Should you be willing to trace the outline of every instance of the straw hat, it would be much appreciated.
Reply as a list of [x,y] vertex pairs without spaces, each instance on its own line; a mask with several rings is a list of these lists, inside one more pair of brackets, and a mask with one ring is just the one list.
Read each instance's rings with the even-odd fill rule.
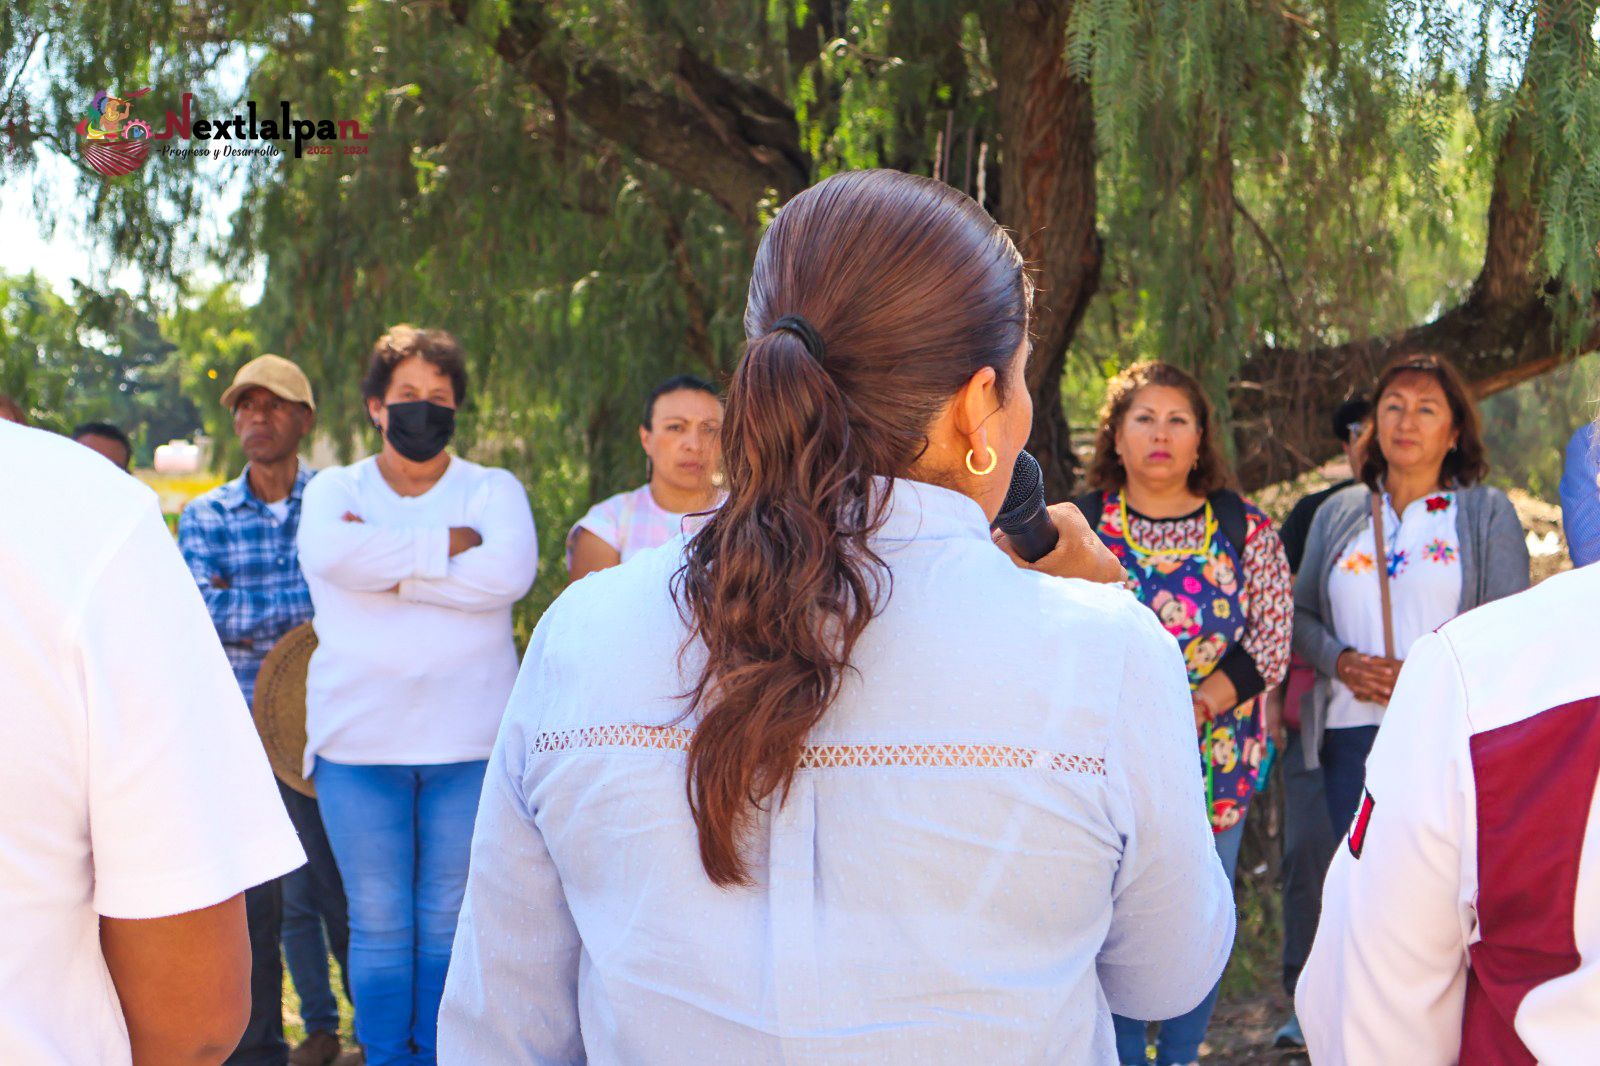
[[301,773],[303,755],[306,743],[306,681],[309,662],[318,642],[311,622],[305,622],[286,633],[263,660],[255,686],[253,718],[273,771],[285,785],[306,796],[316,797],[315,787]]

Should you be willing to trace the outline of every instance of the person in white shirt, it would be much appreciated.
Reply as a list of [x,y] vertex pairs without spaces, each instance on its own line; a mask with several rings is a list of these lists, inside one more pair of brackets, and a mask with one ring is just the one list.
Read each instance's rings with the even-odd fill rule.
[[1595,654],[1594,605],[1600,598],[1600,573],[1591,567],[1552,577],[1533,589],[1468,612],[1412,645],[1366,767],[1366,788],[1356,819],[1328,874],[1318,935],[1296,990],[1297,1007],[1313,1062],[1320,1064],[1540,1063],[1567,1066],[1595,1062],[1600,1043],[1600,658]]
[[510,608],[529,591],[538,564],[535,530],[525,491],[510,472],[477,465],[446,451],[468,382],[463,352],[449,333],[400,325],[377,341],[363,386],[370,415],[385,437],[380,455],[317,474],[304,493],[298,543],[319,641],[308,670],[305,772],[316,784],[326,831],[348,895],[350,971],[359,1039],[370,1065],[433,1063],[436,1017],[466,878],[471,829],[488,755],[517,670]]
[[8,758],[0,780],[0,964],[0,1061],[41,1066],[219,1063],[237,1044],[249,1010],[250,951],[242,893],[298,867],[304,860],[238,687],[198,591],[161,517],[153,492],[67,438],[0,421],[0,489],[13,517],[0,526],[0,655],[0,749]]
[[538,624],[492,758],[439,1033],[442,1063],[1116,1062],[1110,1011],[1164,1018],[1194,1007],[1220,975],[1233,938],[1233,901],[1206,822],[1185,667],[1172,637],[1125,589],[1054,576],[1087,571],[1115,581],[1124,574],[1069,503],[1052,512],[1064,536],[1034,571],[1013,564],[989,535],[1032,420],[1026,377],[1031,286],[1016,246],[972,200],[945,184],[888,170],[837,174],[785,204],[763,239],[751,281],[744,353],[729,391],[724,445],[730,496],[702,530],[572,585]]
[[567,539],[567,563],[571,581],[621,563],[699,525],[722,500],[719,444],[723,405],[712,384],[691,375],[677,375],[659,384],[647,398],[639,433],[649,470],[647,484],[612,496],[594,505],[572,528]]

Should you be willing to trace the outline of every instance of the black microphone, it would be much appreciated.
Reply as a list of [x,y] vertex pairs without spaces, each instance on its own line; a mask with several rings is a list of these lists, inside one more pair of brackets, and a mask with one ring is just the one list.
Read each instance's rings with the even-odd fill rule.
[[1001,529],[1007,536],[1013,550],[1025,561],[1032,562],[1048,554],[1057,544],[1058,532],[1045,507],[1043,477],[1040,465],[1032,455],[1024,450],[1018,454],[1008,492],[992,527]]

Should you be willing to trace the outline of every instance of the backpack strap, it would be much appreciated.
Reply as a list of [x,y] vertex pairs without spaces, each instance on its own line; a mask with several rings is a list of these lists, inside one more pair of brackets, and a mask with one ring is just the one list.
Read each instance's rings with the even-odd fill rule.
[[1208,499],[1218,524],[1218,530],[1237,554],[1242,558],[1248,533],[1248,525],[1243,497],[1229,489],[1223,488],[1211,493]]
[[1093,490],[1074,498],[1071,502],[1084,516],[1092,530],[1097,529],[1104,509],[1106,495],[1104,491],[1098,490]]

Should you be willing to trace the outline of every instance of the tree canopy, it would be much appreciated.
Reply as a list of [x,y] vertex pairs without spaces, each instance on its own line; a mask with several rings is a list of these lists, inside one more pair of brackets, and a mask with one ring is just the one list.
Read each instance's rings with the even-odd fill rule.
[[[265,291],[249,322],[261,347],[298,359],[320,388],[324,425],[362,426],[356,387],[365,350],[390,322],[405,320],[452,329],[472,354],[475,391],[465,430],[475,447],[574,507],[641,474],[630,427],[642,392],[672,371],[725,375],[737,357],[746,277],[763,221],[806,184],[840,169],[884,165],[936,176],[971,193],[1016,233],[1042,285],[1030,381],[1037,411],[1032,443],[1059,498],[1074,480],[1068,393],[1108,364],[1159,356],[1197,370],[1220,405],[1247,486],[1293,474],[1327,455],[1325,412],[1370,381],[1377,362],[1412,350],[1446,352],[1487,395],[1600,345],[1595,292],[1600,213],[1600,102],[1593,2],[1304,0],[1087,0],[803,2],[376,2],[18,0],[0,14],[0,114],[29,105],[35,133],[0,163],[12,175],[51,151],[77,158],[74,127],[96,89],[146,87],[152,120],[192,90],[197,114],[233,115],[249,99],[316,117],[361,121],[367,153],[231,163],[155,157],[133,177],[109,182],[84,170],[77,209],[122,258],[181,287],[201,256],[236,274],[264,269]],[[231,179],[246,189],[229,232],[208,240],[188,222]]]
[[158,309],[120,289],[103,294],[80,287],[71,300],[57,293],[33,274],[14,276],[0,274],[0,392],[16,400],[38,424],[64,434],[86,421],[108,421],[123,428],[132,440],[134,461],[148,465],[155,447],[174,439],[192,436],[203,426],[199,408],[184,383],[193,375],[189,360],[163,331]]

